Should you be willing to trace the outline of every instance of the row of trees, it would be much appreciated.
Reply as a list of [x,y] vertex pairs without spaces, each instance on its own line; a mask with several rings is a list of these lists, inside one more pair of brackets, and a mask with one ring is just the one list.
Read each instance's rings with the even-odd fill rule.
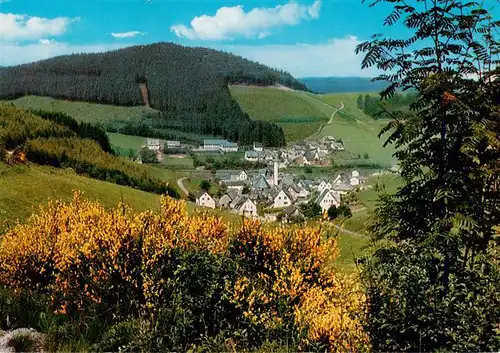
[[133,187],[145,191],[160,194],[166,194],[173,197],[179,197],[178,193],[172,187],[161,181],[150,177],[140,165],[136,165],[113,155],[106,153],[93,141],[75,138],[39,138],[30,140],[21,147],[26,154],[27,159],[35,163],[43,165],[49,165],[58,168],[72,168],[79,174],[87,175],[92,178],[106,181],[121,185]]
[[112,148],[108,136],[104,130],[99,126],[84,122],[78,122],[73,118],[66,114],[58,112],[49,112],[41,110],[31,110],[30,112],[46,120],[52,121],[60,125],[66,126],[71,130],[75,132],[78,137],[86,139],[90,139],[96,141],[104,152],[112,153]]
[[391,97],[381,101],[379,97],[367,94],[365,95],[359,95],[357,99],[357,107],[362,110],[368,115],[375,119],[386,118],[390,118],[390,113],[396,110],[409,110],[411,104],[415,102],[417,98],[417,93],[394,93]]
[[[153,45],[140,46],[99,54],[82,54],[58,57],[30,64],[0,69],[0,98],[14,98],[25,95],[37,95],[118,105],[143,105],[144,101],[139,84],[147,85],[149,102],[152,108],[167,112],[163,118],[175,117],[181,131],[193,130],[199,133],[222,135],[241,144],[248,133],[253,138],[270,146],[282,146],[284,142],[283,133],[278,126],[263,122],[265,133],[257,131],[260,127],[250,120],[231,96],[227,84],[232,83],[246,83],[269,84],[279,82],[295,89],[307,89],[304,85],[285,72],[274,70],[243,58],[209,49],[184,47],[169,43],[161,43]],[[185,119],[190,121],[185,124],[181,123]]]

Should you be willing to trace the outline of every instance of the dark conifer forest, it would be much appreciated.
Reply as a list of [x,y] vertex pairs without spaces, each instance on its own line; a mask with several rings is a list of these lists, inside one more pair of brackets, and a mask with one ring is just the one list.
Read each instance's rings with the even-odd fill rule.
[[280,146],[286,144],[282,130],[275,124],[251,121],[248,115],[242,111],[230,94],[227,84],[244,84],[267,85],[278,83],[294,89],[307,90],[306,86],[295,79],[289,74],[233,55],[206,48],[191,48],[169,43],[137,46],[104,53],[62,56],[34,63],[12,67],[0,68],[0,99],[12,99],[26,95],[50,96],[56,98],[126,106],[145,105],[140,85],[146,85],[150,106],[163,112],[162,117],[165,127],[174,128],[180,131],[219,135],[241,143],[262,142],[268,146]]

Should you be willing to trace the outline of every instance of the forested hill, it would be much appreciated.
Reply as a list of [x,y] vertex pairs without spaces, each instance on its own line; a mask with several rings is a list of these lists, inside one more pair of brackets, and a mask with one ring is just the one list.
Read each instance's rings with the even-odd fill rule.
[[284,136],[280,128],[271,124],[264,126],[260,123],[252,122],[232,98],[227,87],[229,83],[241,83],[267,85],[278,83],[294,89],[306,90],[306,86],[299,82],[286,72],[275,70],[237,56],[210,49],[185,47],[170,43],[159,43],[151,45],[136,46],[105,53],[62,56],[34,63],[0,69],[0,99],[14,98],[25,95],[37,95],[58,98],[121,105],[145,105],[139,84],[146,84],[150,107],[166,112],[168,122],[173,128],[196,133],[220,135],[226,138],[243,143],[261,141],[268,145],[284,145]]

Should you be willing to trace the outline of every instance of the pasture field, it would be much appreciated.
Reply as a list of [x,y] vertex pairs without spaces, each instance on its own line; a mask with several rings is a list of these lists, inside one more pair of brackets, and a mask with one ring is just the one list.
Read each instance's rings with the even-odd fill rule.
[[364,209],[359,212],[354,212],[352,217],[345,222],[345,228],[360,233],[365,234],[369,226],[373,219],[372,213],[377,206],[379,195],[385,192],[389,194],[394,194],[402,185],[402,181],[399,175],[395,174],[384,174],[377,176],[373,176],[368,179],[366,184],[374,187],[363,190],[357,193],[357,195]]
[[193,169],[193,160],[191,157],[187,156],[182,158],[178,158],[166,155],[164,155],[164,159],[162,163],[162,166],[174,170],[186,170]]
[[321,124],[328,121],[333,111],[331,107],[309,95],[301,92],[280,90],[276,88],[242,87],[244,86],[230,86],[231,95],[237,100],[242,109],[250,115],[251,119],[273,122],[282,127],[288,142],[301,141],[317,131]]
[[389,167],[394,165],[396,161],[393,155],[395,149],[391,146],[383,147],[385,135],[379,138],[378,135],[382,128],[389,121],[385,120],[375,120],[365,114],[362,110],[358,108],[356,100],[359,94],[353,93],[351,94],[340,94],[318,95],[317,97],[323,101],[333,106],[337,107],[344,103],[344,109],[335,115],[330,125],[325,125],[318,136],[326,136],[330,135],[343,140],[346,150],[353,154],[362,156],[367,153],[370,161],[383,167]]
[[123,124],[129,122],[142,121],[147,114],[157,111],[144,106],[128,107],[99,104],[55,99],[49,97],[25,96],[15,100],[7,101],[22,109],[38,109],[48,111],[65,113],[80,121],[98,124],[105,126],[113,122],[118,122]]
[[143,146],[145,143],[147,138],[137,136],[127,135],[116,133],[107,133],[111,144],[114,150],[120,155],[125,157],[129,157],[129,150],[132,149],[137,155],[142,145]]
[[336,260],[334,265],[339,268],[342,272],[350,273],[355,271],[356,267],[355,263],[355,259],[360,256],[364,253],[364,247],[368,245],[369,241],[368,237],[361,237],[340,231],[337,237],[338,242],[339,254]]

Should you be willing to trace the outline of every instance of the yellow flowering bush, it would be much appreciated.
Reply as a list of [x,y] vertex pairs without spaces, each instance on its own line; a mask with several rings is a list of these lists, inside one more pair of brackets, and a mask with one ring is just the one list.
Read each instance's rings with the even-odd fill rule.
[[0,284],[15,290],[48,295],[51,307],[59,314],[69,316],[97,306],[117,320],[146,316],[153,320],[165,314],[164,306],[180,298],[188,298],[181,291],[193,293],[205,290],[208,298],[197,297],[189,309],[193,315],[215,316],[217,322],[212,325],[211,334],[220,334],[226,321],[227,331],[238,328],[252,327],[257,337],[278,335],[282,332],[294,332],[300,348],[307,349],[308,345],[316,342],[325,343],[332,351],[361,350],[369,346],[361,325],[364,298],[356,280],[334,274],[329,265],[338,253],[335,239],[325,240],[320,229],[300,228],[283,228],[270,229],[253,220],[244,220],[241,226],[230,228],[221,218],[205,213],[188,215],[184,202],[165,197],[161,199],[161,213],[146,212],[138,214],[122,204],[111,210],[107,210],[97,202],[85,200],[77,191],[71,203],[51,202],[24,225],[17,225],[0,238]]

